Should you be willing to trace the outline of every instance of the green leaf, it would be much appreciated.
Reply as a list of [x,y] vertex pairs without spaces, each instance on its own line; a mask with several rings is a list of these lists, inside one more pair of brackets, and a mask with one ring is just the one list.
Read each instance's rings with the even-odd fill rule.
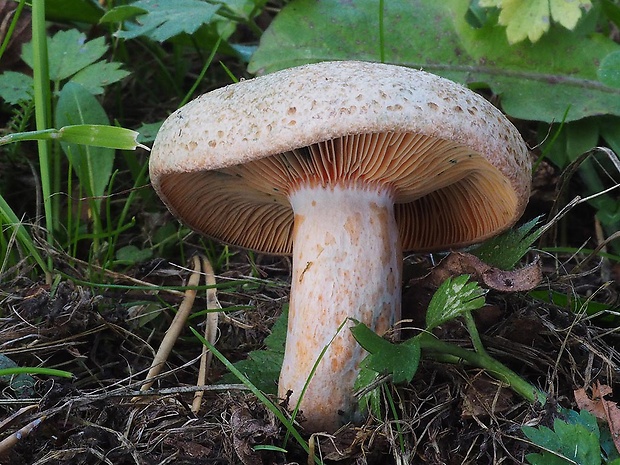
[[90,124],[66,126],[57,131],[57,139],[64,142],[89,146],[126,150],[132,150],[141,145],[137,141],[138,133],[132,130],[114,126]]
[[[259,389],[263,392],[270,394],[277,394],[277,383],[283,362],[287,328],[287,319],[288,313],[285,311],[278,319],[272,328],[270,335],[265,338],[266,350],[258,350],[249,352],[247,359],[236,362],[234,366],[242,373]],[[221,383],[232,383],[237,382],[236,376],[231,373],[227,373],[221,379]]]
[[426,320],[427,330],[430,330],[444,323],[457,317],[466,312],[475,310],[483,306],[485,302],[484,296],[485,292],[476,282],[468,282],[470,275],[462,275],[454,278],[447,278],[439,287],[432,298],[427,311]]
[[33,78],[22,73],[9,71],[0,74],[0,98],[9,104],[15,105],[23,101],[28,101],[33,99]]
[[538,41],[544,33],[548,31],[551,19],[568,29],[574,29],[582,14],[582,9],[591,7],[591,0],[578,0],[574,1],[560,0],[480,0],[479,4],[483,7],[497,7],[501,9],[498,21],[500,25],[506,26],[506,35],[510,43],[515,43],[528,38],[533,42]]
[[[108,50],[104,37],[100,37],[87,42],[85,35],[74,28],[70,30],[60,31],[48,40],[49,73],[51,81],[60,81],[73,75],[84,68],[100,59]],[[31,42],[24,45],[22,49],[22,59],[31,67],[33,66],[32,49],[32,44]]]
[[[7,384],[21,397],[31,397],[35,395],[34,385],[35,387],[35,379],[27,373],[23,373],[13,374],[13,373],[0,375],[0,381]],[[18,368],[18,364],[4,354],[0,354],[0,371],[4,371]]]
[[[87,194],[92,197],[99,197],[103,195],[107,187],[112,172],[115,153],[113,149],[105,147],[86,146],[79,144],[62,142],[61,146],[66,155],[71,162],[80,182],[85,189]],[[55,120],[57,126],[88,125],[108,125],[107,115],[97,100],[84,88],[78,84],[69,81],[62,89],[57,102]],[[65,129],[79,141],[81,137],[91,140],[100,136],[88,129],[84,133],[79,127],[75,129]],[[103,139],[108,129],[100,128],[104,133]],[[97,200],[95,204],[99,204],[102,200]]]
[[163,123],[163,121],[159,121],[154,123],[143,123],[138,129],[139,136],[138,137],[138,142],[143,143],[153,142],[155,139],[157,134]]
[[132,130],[113,126],[85,124],[81,125],[66,126],[59,129],[50,129],[39,131],[33,131],[17,133],[11,133],[4,136],[0,137],[0,146],[20,141],[45,140],[56,140],[60,142],[85,145],[90,146],[112,148],[126,150],[133,150],[139,146],[146,149],[146,147],[137,142],[138,133]]
[[552,290],[534,290],[527,293],[533,298],[544,302],[556,305],[574,313],[580,313],[584,312],[588,315],[595,315],[608,310],[611,310],[611,304],[607,304],[588,299],[584,299],[574,295],[571,293],[565,294]]
[[563,124],[561,131],[551,144],[545,151],[546,157],[558,167],[562,169],[596,146],[599,138],[599,130],[597,118],[587,118],[581,120]]
[[116,260],[124,263],[130,265],[143,262],[153,257],[153,252],[149,249],[141,249],[133,245],[128,245],[117,249],[115,256]]
[[149,13],[136,17],[136,24],[128,22],[124,24],[126,29],[115,34],[118,38],[131,39],[141,36],[146,36],[156,41],[162,42],[181,33],[193,34],[200,26],[211,22],[221,5],[208,3],[198,0],[177,0],[173,2],[164,2],[157,0],[139,0],[131,5],[145,10]]
[[593,465],[601,465],[601,453],[599,439],[600,434],[596,420],[592,414],[584,410],[579,415],[575,412],[567,414],[567,421],[558,418],[554,419],[554,431],[544,426],[536,428],[526,426],[522,427],[522,431],[532,442],[546,450],[539,454],[528,454],[526,458],[532,465],[562,465],[566,464]]
[[486,9],[480,6],[480,0],[471,0],[465,18],[468,24],[475,28],[479,28],[485,25],[489,19],[489,15]]
[[604,57],[597,71],[598,78],[603,83],[612,87],[620,87],[620,51],[615,51]]
[[421,355],[421,351],[420,346],[416,338],[409,339],[406,343],[397,344],[393,344],[379,336],[365,325],[359,322],[351,328],[351,332],[357,341],[364,349],[370,353],[362,362],[361,366],[381,374],[390,374],[394,383],[410,382],[417,370]]
[[46,19],[50,20],[59,21],[67,23],[72,21],[92,24],[96,24],[103,13],[103,9],[99,5],[98,1],[86,0],[45,0],[45,7]]
[[[503,110],[513,117],[550,122],[561,121],[569,106],[566,122],[593,115],[611,114],[620,115],[620,89],[598,81],[597,70],[604,57],[620,49],[620,45],[596,32],[575,33],[560,27],[554,27],[535,44],[521,43],[511,46],[505,36],[505,31],[489,21],[479,28],[472,28],[466,19],[468,3],[462,0],[447,0],[440,2],[417,0],[391,0],[385,3],[383,14],[379,14],[379,3],[374,0],[358,0],[354,2],[343,2],[339,0],[294,0],[284,7],[265,32],[248,68],[253,73],[264,73],[312,62],[331,60],[350,60],[381,61],[380,43],[384,44],[383,54],[386,62],[422,69],[465,84],[490,87],[492,92],[500,96]],[[379,36],[379,30],[384,30],[383,42]],[[383,17],[383,29],[378,23]]]
[[148,13],[148,10],[138,7],[134,5],[121,5],[116,7],[115,7],[108,11],[100,18],[99,22],[103,24],[103,23],[107,23],[122,22],[133,18],[139,15]]
[[613,0],[602,0],[601,5],[602,3],[602,9],[606,18],[610,21],[614,23],[615,25],[620,27],[620,5],[616,4]]
[[[381,404],[380,387],[375,387],[361,396],[358,403],[362,412],[371,412],[376,418],[381,418]],[[376,371],[368,368],[364,366],[362,366],[354,384],[354,390],[357,391],[371,385],[381,375]]]
[[109,62],[101,61],[88,66],[77,73],[71,78],[71,81],[78,83],[88,90],[91,94],[96,95],[102,94],[104,90],[103,87],[119,81],[129,75],[130,72],[119,68],[123,64],[118,62]]
[[471,251],[472,254],[476,256],[489,265],[496,267],[503,270],[511,270],[519,261],[531,248],[534,242],[539,238],[543,231],[542,227],[531,232],[534,227],[539,223],[540,217],[537,217],[515,229],[511,229],[505,232],[500,235],[490,239]]

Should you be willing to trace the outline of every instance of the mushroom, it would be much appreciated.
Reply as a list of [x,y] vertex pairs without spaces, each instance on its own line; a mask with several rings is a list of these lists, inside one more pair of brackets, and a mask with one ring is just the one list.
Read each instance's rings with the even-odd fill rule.
[[531,171],[528,150],[516,128],[489,102],[461,85],[425,72],[387,64],[346,61],[305,65],[233,84],[204,94],[173,113],[160,128],[150,156],[151,183],[171,212],[195,231],[223,242],[266,253],[292,255],[292,278],[285,358],[279,381],[279,395],[302,409],[307,431],[333,431],[346,422],[359,419],[352,388],[365,354],[348,331],[353,318],[383,335],[400,318],[401,300],[402,251],[448,250],[480,242],[512,226],[522,214],[529,197]]

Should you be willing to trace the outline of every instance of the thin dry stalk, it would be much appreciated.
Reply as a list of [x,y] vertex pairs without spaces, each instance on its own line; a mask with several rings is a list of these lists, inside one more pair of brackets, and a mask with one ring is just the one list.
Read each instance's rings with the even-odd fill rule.
[[[207,310],[222,309],[217,297],[216,283],[214,272],[211,264],[207,258],[202,256],[202,266],[205,277],[205,281],[208,287],[207,292]],[[204,337],[211,345],[215,344],[217,338],[218,322],[219,312],[210,311],[207,313]],[[209,369],[212,359],[212,354],[203,344],[197,384],[199,386],[206,384]],[[199,412],[204,392],[198,389],[195,393],[191,409],[194,414]]]
[[9,450],[15,446],[18,442],[28,436],[33,431],[45,420],[46,416],[41,416],[26,425],[0,442],[0,456],[7,454]]
[[[141,386],[141,391],[144,392],[151,388],[154,378],[159,374],[183,328],[191,311],[196,295],[196,289],[186,289],[185,296],[169,328],[164,337],[151,365],[151,367],[147,375],[147,382]],[[199,285],[201,266],[199,257],[195,256],[192,260],[192,267],[194,271],[188,281],[188,286],[195,287]],[[133,402],[140,400],[140,395],[132,398]]]

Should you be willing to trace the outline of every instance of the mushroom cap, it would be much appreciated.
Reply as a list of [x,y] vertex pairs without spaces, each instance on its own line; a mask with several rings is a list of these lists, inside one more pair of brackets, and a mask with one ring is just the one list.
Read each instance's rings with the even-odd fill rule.
[[404,251],[444,250],[479,242],[510,227],[521,216],[529,197],[531,170],[528,150],[517,129],[488,101],[463,86],[429,73],[400,66],[366,62],[346,61],[311,64],[288,69],[223,87],[201,96],[174,112],[162,125],[151,151],[150,172],[152,185],[172,213],[196,231],[222,241],[258,251],[279,254],[291,254],[293,215],[287,195],[304,183],[318,186],[353,185],[385,190],[393,198]]

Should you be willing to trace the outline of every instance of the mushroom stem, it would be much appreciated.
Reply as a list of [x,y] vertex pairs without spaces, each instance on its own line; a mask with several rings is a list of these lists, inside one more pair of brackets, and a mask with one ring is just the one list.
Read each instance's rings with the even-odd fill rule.
[[[289,401],[294,407],[298,403],[305,419],[304,426],[310,431],[335,431],[342,424],[356,419],[353,389],[360,365],[365,353],[351,335],[349,317],[362,322],[381,335],[400,318],[402,257],[399,234],[394,215],[394,203],[390,190],[373,186],[314,186],[306,184],[293,191],[289,197],[295,214],[293,236],[293,268],[287,339],[283,366],[279,383],[279,395],[284,398],[291,392]],[[316,369],[301,400],[300,395],[323,349],[329,345]],[[337,336],[338,330],[344,321],[348,321]]]

